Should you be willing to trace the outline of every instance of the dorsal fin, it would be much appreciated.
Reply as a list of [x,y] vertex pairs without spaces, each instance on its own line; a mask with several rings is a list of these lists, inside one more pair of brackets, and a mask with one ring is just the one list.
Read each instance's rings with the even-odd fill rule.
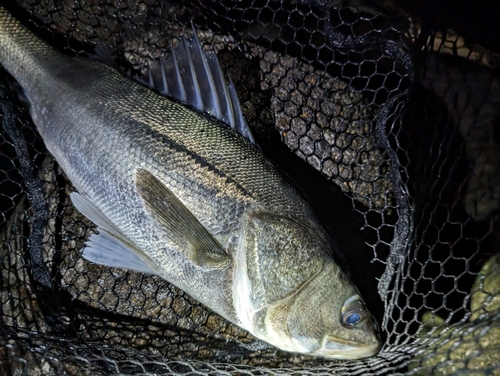
[[208,113],[245,137],[255,144],[253,136],[243,115],[238,97],[233,82],[227,84],[215,52],[204,52],[197,37],[196,32],[193,27],[193,38],[189,41],[184,37],[179,46],[173,50],[170,56],[165,59],[161,58],[158,62],[152,64],[145,75],[136,77],[138,81],[163,95],[171,96],[191,106],[200,111]]

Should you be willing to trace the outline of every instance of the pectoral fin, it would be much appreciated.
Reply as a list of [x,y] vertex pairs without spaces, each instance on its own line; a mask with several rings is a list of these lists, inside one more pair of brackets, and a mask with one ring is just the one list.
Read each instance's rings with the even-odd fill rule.
[[174,194],[161,182],[149,172],[139,168],[136,173],[136,182],[137,190],[143,202],[153,221],[163,230],[166,235],[180,250],[184,251],[189,260],[195,264],[206,269],[224,269],[230,262],[230,258],[217,241]]
[[82,254],[83,257],[89,261],[102,265],[119,268],[123,268],[149,274],[158,274],[152,261],[123,234],[118,228],[90,199],[78,193],[74,192],[70,197],[75,207],[84,215],[98,226],[99,233],[91,235]]

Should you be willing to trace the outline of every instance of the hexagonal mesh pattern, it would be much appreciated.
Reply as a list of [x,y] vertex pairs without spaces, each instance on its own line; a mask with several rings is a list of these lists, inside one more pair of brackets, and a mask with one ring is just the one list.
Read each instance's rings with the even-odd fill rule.
[[373,5],[359,1],[276,1],[272,0],[155,2],[147,1],[72,1],[18,0],[20,6],[12,10],[68,54],[88,55],[95,44],[108,46],[119,66],[141,73],[150,62],[162,56],[195,26],[204,48],[214,48],[224,69],[236,85],[245,115],[260,147],[305,189],[318,215],[343,252],[336,257],[358,287],[382,327],[384,347],[376,357],[355,361],[333,361],[286,353],[269,347],[215,314],[160,278],[91,264],[80,257],[84,242],[95,229],[70,203],[71,184],[47,152],[15,90],[15,84],[3,71],[0,92],[2,127],[0,138],[0,266],[0,367],[8,374],[54,374],[299,375],[348,374],[357,375],[500,374],[500,230],[498,219],[500,192],[500,93],[497,46],[482,35],[472,35],[469,41],[451,31],[436,31],[440,25],[413,6],[397,7],[389,0]]

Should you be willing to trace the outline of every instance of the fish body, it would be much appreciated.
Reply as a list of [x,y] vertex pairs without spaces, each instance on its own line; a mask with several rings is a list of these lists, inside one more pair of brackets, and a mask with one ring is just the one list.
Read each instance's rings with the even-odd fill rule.
[[324,230],[313,215],[310,205],[248,138],[243,137],[222,122],[175,99],[162,96],[98,61],[64,56],[31,33],[4,9],[0,7],[0,63],[18,81],[29,104],[32,118],[47,147],[78,191],[72,198],[75,206],[98,225],[99,234],[91,237],[84,254],[90,261],[157,275],[177,286],[217,313],[263,340],[284,350],[341,359],[351,359],[375,355],[380,346],[374,325],[356,289],[330,256],[331,248]]

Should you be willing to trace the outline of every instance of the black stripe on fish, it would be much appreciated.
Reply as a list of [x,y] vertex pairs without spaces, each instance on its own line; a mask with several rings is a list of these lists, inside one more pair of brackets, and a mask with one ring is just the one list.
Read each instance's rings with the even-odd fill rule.
[[176,141],[162,133],[153,129],[146,125],[144,127],[146,132],[150,134],[153,138],[159,140],[169,148],[177,152],[181,152],[191,157],[194,163],[207,168],[215,174],[220,177],[226,179],[227,184],[233,184],[244,196],[249,197],[253,197],[253,195],[243,186],[235,180],[230,176],[229,176],[217,167],[185,146]]

